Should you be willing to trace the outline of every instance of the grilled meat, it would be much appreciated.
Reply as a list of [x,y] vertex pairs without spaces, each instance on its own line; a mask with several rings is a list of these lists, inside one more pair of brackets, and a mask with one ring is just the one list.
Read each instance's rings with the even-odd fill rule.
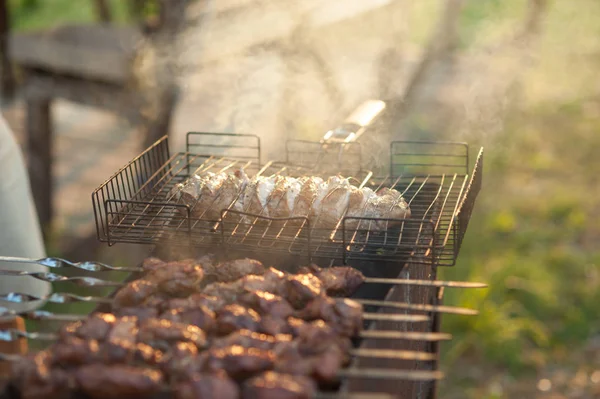
[[316,390],[314,384],[307,378],[299,376],[294,376],[270,371],[252,378],[244,383],[242,391],[242,399],[308,399],[313,398]]
[[261,315],[269,315],[275,318],[286,318],[294,313],[294,309],[286,300],[281,297],[265,291],[248,291],[239,296],[239,303],[244,305],[256,311]]
[[200,349],[204,348],[207,343],[205,334],[200,328],[185,324],[172,322],[168,320],[149,319],[141,323],[137,337],[138,342],[145,343],[159,350],[168,350],[174,343],[181,342],[190,342],[194,344]]
[[303,308],[306,304],[306,303],[324,293],[321,281],[315,276],[311,274],[300,274],[298,275],[290,275],[287,279],[284,290],[286,299],[297,309]]
[[257,331],[261,320],[259,314],[253,310],[242,306],[238,304],[232,304],[226,306],[217,313],[217,331],[219,335],[227,335],[235,331],[242,329],[247,329],[253,331]]
[[308,321],[321,319],[328,323],[341,334],[348,337],[356,336],[362,328],[363,322],[363,313],[362,306],[358,303],[352,300],[345,298],[334,298],[323,296],[319,296],[309,303],[301,310],[297,312],[296,316]]
[[192,260],[186,260],[184,261],[170,262],[164,265],[164,267],[157,268],[149,272],[145,275],[144,279],[156,285],[158,291],[169,296],[176,297],[185,297],[195,292],[199,291],[201,282],[204,276],[204,272],[201,265]]
[[223,282],[228,282],[237,280],[248,275],[259,275],[264,274],[266,269],[261,262],[247,258],[245,259],[241,259],[224,262],[216,266],[212,272],[215,277],[216,281]]
[[221,348],[236,345],[248,348],[256,348],[264,350],[270,350],[274,348],[277,343],[284,342],[288,342],[292,340],[292,335],[280,334],[274,336],[251,331],[249,330],[243,329],[234,332],[227,336],[213,341],[212,347],[217,348]]
[[337,267],[321,268],[313,264],[307,267],[304,267],[299,270],[299,273],[311,273],[320,279],[328,295],[335,296],[349,297],[354,294],[359,287],[364,283],[365,279],[364,275],[357,269],[350,267]]
[[255,348],[246,348],[238,345],[235,345],[223,348],[210,349],[205,366],[205,370],[209,372],[217,372],[221,370],[225,371],[231,378],[238,380],[242,380],[261,372],[272,369],[275,364],[275,355],[270,351],[262,350]]
[[114,298],[113,305],[114,308],[131,307],[135,307],[143,304],[144,301],[152,295],[158,292],[158,288],[156,284],[150,281],[144,280],[136,280],[129,283],[117,292]]
[[78,369],[74,375],[80,388],[85,394],[94,399],[119,398],[137,398],[153,394],[161,390],[163,379],[163,375],[159,371],[140,368],[136,368],[124,365],[115,365],[108,367],[97,364],[84,366]]
[[220,374],[197,374],[188,381],[178,384],[175,388],[175,399],[238,399],[240,395],[239,389],[236,383],[221,372]]
[[188,324],[198,327],[204,331],[209,333],[213,331],[216,327],[215,313],[202,305],[199,305],[194,307],[173,309],[166,312],[160,315],[160,318],[179,323]]
[[36,399],[40,398],[49,399],[62,399],[68,397],[69,393],[75,388],[75,380],[73,375],[59,368],[51,367],[51,352],[47,350],[21,360],[13,366],[12,372],[14,384],[20,393],[21,398],[26,399]]

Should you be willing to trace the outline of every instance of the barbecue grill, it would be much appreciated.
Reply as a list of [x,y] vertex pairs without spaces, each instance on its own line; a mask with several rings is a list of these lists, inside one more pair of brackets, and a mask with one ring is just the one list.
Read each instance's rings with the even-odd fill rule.
[[[424,398],[433,397],[432,382],[444,377],[437,369],[437,345],[441,342],[451,339],[451,335],[439,333],[436,315],[444,313],[458,315],[475,315],[476,311],[463,308],[410,303],[397,301],[392,289],[386,301],[370,300],[355,294],[356,300],[363,304],[365,309],[365,327],[356,343],[356,347],[352,352],[353,364],[339,373],[342,384],[337,392],[324,392],[318,397],[359,397],[370,398],[389,397],[379,393],[403,392],[404,397]],[[366,285],[385,285],[395,287],[410,287],[436,293],[441,297],[444,288],[461,289],[482,288],[484,284],[440,281],[374,278],[366,281]],[[49,296],[42,298],[16,293],[1,296],[0,301],[15,303],[44,300],[49,303],[89,302],[98,304],[96,311],[109,312],[111,298],[102,296],[80,296],[62,292],[55,292]],[[77,269],[89,272],[117,271],[134,272],[126,281],[131,281],[140,277],[139,268],[121,268],[88,262],[74,263],[56,259],[45,259],[37,261],[4,257],[2,260],[35,262],[49,266],[59,273],[61,269]],[[50,273],[20,273],[51,282],[70,282],[93,290],[102,287],[120,287],[127,283],[87,276],[83,277],[67,277],[54,271]],[[25,338],[31,341],[53,342],[56,338],[55,333],[9,329],[0,332],[0,341],[14,341]],[[37,320],[39,325],[49,322],[73,322],[87,317],[87,315],[64,314],[39,310],[20,314],[26,319]],[[0,355],[0,359],[9,361],[18,359],[18,355]],[[12,312],[4,309],[0,316],[10,316]],[[15,398],[6,391],[3,398]],[[7,270],[0,273],[15,275]]]
[[[101,185],[92,195],[98,239],[111,245],[122,242],[155,245],[154,255],[167,259],[213,253],[220,259],[250,257],[289,272],[312,261],[324,267],[343,263],[361,270],[368,279],[352,297],[363,304],[366,312],[364,330],[356,341],[351,366],[339,372],[343,384],[334,392],[321,392],[318,397],[394,397],[431,399],[436,397],[436,382],[443,376],[438,370],[439,343],[451,337],[440,332],[440,314],[470,315],[477,312],[443,305],[444,289],[484,287],[476,283],[451,283],[437,280],[437,266],[454,266],[481,185],[483,150],[478,153],[473,168],[469,170],[469,147],[465,143],[398,141],[390,143],[389,166],[384,170],[365,170],[362,165],[362,151],[359,143],[317,143],[294,141],[286,142],[286,156],[284,161],[262,161],[259,137],[253,135],[202,133],[188,133],[184,152],[172,154],[166,137],[158,141]],[[338,173],[351,178],[354,185],[378,190],[383,187],[399,190],[410,206],[412,214],[409,219],[386,219],[341,217],[334,228],[321,228],[306,218],[270,218],[262,213],[237,212],[231,206],[216,210],[219,217],[206,217],[210,208],[201,215],[193,215],[189,205],[178,204],[174,197],[174,187],[196,173],[230,171],[242,168],[247,175],[318,176],[325,177]],[[98,287],[119,287],[124,283],[111,281],[88,274],[119,268],[87,262],[80,264],[53,259],[37,261],[54,269],[68,268],[85,271],[85,276],[67,276],[57,273],[23,273],[47,281],[76,283],[92,290]],[[97,311],[109,311],[111,299],[100,295],[78,296],[59,291],[44,299],[49,303],[84,302],[98,303]],[[53,341],[55,335],[34,331],[26,332],[14,330],[0,332],[0,340],[15,340],[23,337],[33,340]],[[22,315],[36,320],[67,321],[83,317],[38,311]],[[33,301],[39,298],[13,293],[0,299],[11,302]],[[133,272],[126,282],[140,277],[138,268],[120,270]],[[375,224],[386,228],[374,229]]]

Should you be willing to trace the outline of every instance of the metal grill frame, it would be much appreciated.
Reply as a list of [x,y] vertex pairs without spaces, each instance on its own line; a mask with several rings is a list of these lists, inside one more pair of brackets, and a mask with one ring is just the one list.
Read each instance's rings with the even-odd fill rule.
[[[471,175],[468,174],[469,148],[466,143],[415,141],[395,141],[390,144],[390,174],[386,177],[375,177],[360,166],[354,171],[356,176],[366,176],[362,186],[367,182],[374,187],[393,187],[403,192],[418,185],[418,193],[427,186],[420,198],[432,187],[434,198],[422,206],[427,206],[420,218],[415,216],[417,206],[410,206],[414,216],[409,219],[381,219],[350,217],[343,216],[335,230],[320,231],[305,218],[294,234],[280,234],[294,218],[273,218],[220,208],[220,217],[194,217],[189,206],[176,203],[168,197],[169,188],[187,179],[193,171],[192,167],[204,165],[206,170],[224,170],[241,166],[250,172],[293,175],[325,175],[315,170],[323,165],[306,165],[290,162],[290,154],[286,156],[288,162],[269,162],[261,164],[260,138],[254,135],[223,133],[189,132],[186,137],[186,152],[171,155],[167,136],[162,138],[116,173],[92,193],[98,239],[111,245],[120,242],[144,244],[159,244],[163,241],[176,246],[216,247],[237,247],[244,244],[235,234],[240,228],[239,216],[252,217],[255,222],[247,228],[262,231],[254,234],[255,241],[250,240],[249,249],[255,252],[257,244],[268,241],[260,250],[286,252],[309,259],[318,258],[340,259],[345,263],[351,260],[392,261],[405,262],[409,256],[416,262],[433,262],[442,266],[454,266],[481,183],[482,149]],[[401,230],[395,243],[388,236],[394,237],[394,229],[384,228],[379,241],[371,228],[360,229],[365,223],[397,223]],[[435,174],[430,170],[454,168],[451,175]],[[406,145],[424,148],[421,152],[405,152]],[[359,221],[359,227],[350,231],[346,226],[352,220]],[[235,216],[237,221],[233,228],[227,231],[228,219]],[[414,257],[415,251],[421,251],[434,256]],[[414,229],[416,236],[403,241]],[[294,239],[286,249],[286,237]],[[295,140],[304,146],[309,142]],[[418,160],[406,162],[406,157]],[[173,227],[174,219],[179,223]]]

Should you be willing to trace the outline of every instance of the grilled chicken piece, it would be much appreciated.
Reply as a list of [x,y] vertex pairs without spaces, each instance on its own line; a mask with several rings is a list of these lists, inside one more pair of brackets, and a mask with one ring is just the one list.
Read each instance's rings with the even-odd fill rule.
[[301,351],[297,341],[288,344],[284,344],[274,350],[276,356],[275,371],[288,374],[311,377],[322,386],[330,386],[338,382],[337,374],[346,362],[347,356],[336,346],[329,347],[322,352],[312,356],[306,356]]
[[322,189],[327,191],[320,201],[320,203],[315,203],[315,206],[321,206],[317,211],[318,212],[315,223],[316,227],[330,229],[334,229],[348,207],[351,190],[351,186],[348,179],[337,176],[333,176],[328,179],[326,188]]
[[320,177],[306,177],[297,180],[297,183],[301,184],[301,188],[299,194],[297,195],[291,216],[298,217],[308,217],[312,215],[312,207],[319,194],[319,188],[323,181]]
[[227,376],[222,374],[197,374],[189,381],[178,384],[175,388],[175,399],[209,399],[213,398],[217,399],[238,399],[240,394],[237,384]]
[[271,351],[267,351],[254,348],[246,348],[236,345],[210,350],[205,366],[207,372],[215,372],[223,370],[232,378],[236,380],[242,380],[264,371],[272,369],[275,363],[275,356]]
[[314,397],[316,389],[313,382],[308,378],[300,376],[296,376],[269,371],[258,376],[252,378],[244,383],[242,391],[242,399],[309,399]]
[[249,309],[238,304],[233,304],[226,306],[217,313],[217,333],[221,335],[227,335],[237,330],[246,329],[253,331],[257,331],[259,327],[261,319],[258,313],[251,309]]
[[299,273],[311,273],[317,276],[323,285],[328,295],[334,296],[351,297],[365,281],[365,276],[358,270],[352,267],[337,267],[321,268],[313,264],[299,269]]
[[75,374],[77,382],[83,392],[88,396],[95,399],[118,398],[138,398],[153,394],[157,392],[162,388],[163,376],[159,371],[133,367],[122,365],[113,365],[109,367],[102,365],[88,365],[77,370]]
[[[243,196],[243,200],[244,212],[269,217],[268,210],[266,209],[268,198],[275,187],[276,177],[268,177],[258,176],[249,181]],[[250,217],[245,220],[246,223],[252,223],[255,219]]]
[[215,312],[201,305],[187,308],[172,309],[160,315],[160,318],[183,324],[189,324],[197,327],[208,333],[210,333],[216,329],[216,320]]
[[[399,191],[387,188],[384,188],[378,191],[377,196],[370,197],[362,217],[388,219],[407,219],[411,217],[411,212],[406,202]],[[360,228],[371,230],[387,230],[389,226],[393,225],[398,223],[383,221],[363,221]]]
[[350,299],[344,298],[334,298],[323,296],[319,296],[309,303],[301,310],[297,312],[296,316],[308,321],[321,319],[330,324],[338,333],[348,337],[356,336],[362,328],[363,322],[363,310],[360,304]]
[[275,184],[273,189],[267,199],[267,210],[269,217],[277,217],[284,218],[288,217],[292,214],[296,198],[300,192],[301,187],[296,179],[285,176],[277,176],[275,179]]
[[194,344],[200,349],[205,347],[207,343],[205,334],[200,328],[185,324],[177,323],[166,320],[151,319],[141,323],[137,337],[138,342],[147,344],[157,349],[167,351],[175,342],[190,342]]
[[[356,189],[351,192],[350,201],[349,199],[348,209],[345,216],[348,218],[353,217],[361,218],[364,217],[369,217],[365,213],[368,204],[371,199],[378,195],[369,187],[365,187],[361,189]],[[358,229],[367,228],[365,220],[346,219],[345,226],[346,231],[349,231]],[[339,227],[344,229],[344,224]]]

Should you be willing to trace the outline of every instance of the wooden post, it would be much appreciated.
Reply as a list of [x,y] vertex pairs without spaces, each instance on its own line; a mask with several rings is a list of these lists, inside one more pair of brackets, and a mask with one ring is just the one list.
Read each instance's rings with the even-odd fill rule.
[[[0,341],[0,353],[7,354],[14,354],[23,355],[27,354],[28,349],[27,340],[23,338],[16,341],[8,341],[10,342]],[[20,317],[15,317],[12,316],[0,318],[0,330],[8,330],[13,329],[23,331],[25,331],[25,325],[24,320]],[[0,362],[0,377],[7,376],[10,374],[11,368],[11,362]]]
[[33,195],[41,225],[44,232],[46,232],[52,218],[53,179],[52,166],[52,148],[51,103],[50,99],[34,97],[26,100],[27,116],[28,158],[30,181]]
[[95,3],[98,15],[101,22],[107,24],[111,22],[111,15],[109,7],[106,1],[107,0],[95,0],[94,4]]
[[15,87],[13,70],[8,55],[8,43],[10,32],[10,22],[8,6],[6,0],[0,0],[0,86],[1,94],[4,99],[11,99],[14,94]]

